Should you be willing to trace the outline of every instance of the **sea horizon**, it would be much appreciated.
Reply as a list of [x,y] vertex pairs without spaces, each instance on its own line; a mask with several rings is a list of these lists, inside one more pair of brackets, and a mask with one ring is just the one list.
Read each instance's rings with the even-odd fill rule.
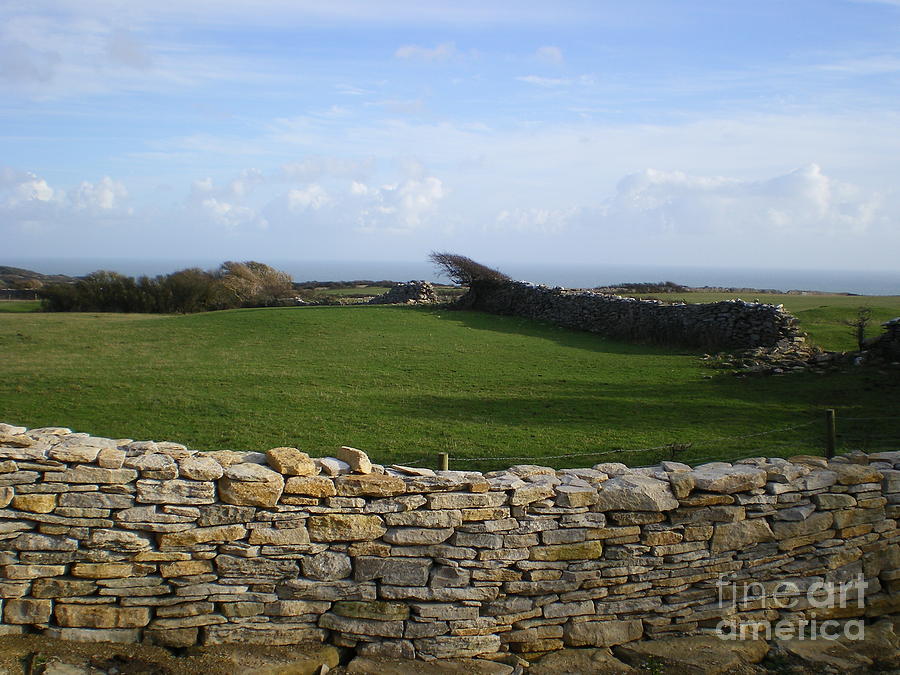
[[[705,286],[785,291],[810,291],[867,295],[900,295],[900,272],[895,271],[701,267],[697,266],[615,264],[561,264],[508,262],[494,265],[512,278],[533,283],[572,288],[586,288],[624,283],[670,281],[692,287]],[[272,259],[263,262],[291,274],[294,281],[406,281],[416,279],[442,283],[449,283],[433,264],[426,261],[339,261]],[[144,259],[122,258],[74,258],[13,257],[0,260],[0,265],[27,269],[44,274],[82,276],[101,269],[132,276],[154,276],[192,267],[215,270],[223,261],[207,258],[162,258]]]

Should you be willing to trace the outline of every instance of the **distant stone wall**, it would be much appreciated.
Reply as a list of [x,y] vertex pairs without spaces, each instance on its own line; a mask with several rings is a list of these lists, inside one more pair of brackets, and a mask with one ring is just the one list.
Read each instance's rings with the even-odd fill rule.
[[[463,657],[501,658],[506,653],[540,654],[567,646],[604,646],[721,626],[723,620],[756,626],[813,619],[873,617],[900,609],[900,451],[835,458],[756,459],[691,467],[672,462],[638,470],[610,463],[583,470],[520,466],[487,474],[374,466],[363,452],[344,447],[335,458],[313,459],[291,447],[265,453],[195,452],[175,443],[110,440],[57,428],[31,429],[0,424],[0,591],[3,635],[31,631],[69,640],[139,642],[175,646],[227,643],[279,645],[321,640],[371,655],[420,658]],[[849,583],[849,603],[811,601],[811,591]]]
[[878,337],[873,345],[877,353],[887,360],[894,361],[900,361],[900,316],[883,324],[884,332]]
[[614,339],[696,347],[711,350],[734,350],[760,347],[785,349],[805,341],[797,327],[797,320],[780,306],[736,300],[705,304],[666,303],[661,301],[630,298],[587,291],[579,291],[535,285],[524,282],[474,284],[465,300],[472,308],[499,314],[515,315],[597,333]]
[[385,293],[369,300],[368,304],[428,304],[437,302],[438,299],[434,288],[431,283],[424,281],[411,281],[397,284]]

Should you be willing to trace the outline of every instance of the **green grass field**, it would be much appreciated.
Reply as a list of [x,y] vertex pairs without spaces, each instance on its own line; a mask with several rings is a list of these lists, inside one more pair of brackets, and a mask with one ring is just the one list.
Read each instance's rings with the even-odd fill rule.
[[[738,378],[704,367],[696,354],[610,341],[600,337],[513,318],[431,308],[347,307],[247,309],[182,316],[93,314],[3,313],[0,317],[0,420],[29,426],[62,425],[104,436],[178,441],[200,449],[255,449],[291,444],[321,457],[343,444],[363,448],[378,462],[414,462],[434,466],[436,452],[450,452],[452,468],[496,469],[513,463],[545,462],[558,466],[588,466],[599,461],[656,462],[663,453],[599,453],[693,442],[682,459],[822,452],[824,408],[837,407],[842,448],[897,448],[900,426],[895,403],[900,393],[896,374],[866,369],[839,374]],[[718,440],[797,425],[802,428],[735,440]],[[850,418],[894,418],[854,422]],[[563,458],[556,456],[583,453],[595,455]]]
[[22,300],[4,300],[0,302],[0,313],[11,313],[34,312],[40,310],[40,301]]

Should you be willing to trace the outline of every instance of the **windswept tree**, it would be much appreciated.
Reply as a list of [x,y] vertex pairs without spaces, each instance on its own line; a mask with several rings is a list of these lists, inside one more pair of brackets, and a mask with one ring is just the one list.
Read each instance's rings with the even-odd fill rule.
[[221,281],[225,289],[243,306],[268,306],[274,304],[277,299],[291,295],[294,291],[290,275],[262,263],[254,261],[239,262],[227,261],[220,268]]
[[460,285],[471,286],[480,282],[500,282],[509,281],[510,277],[500,271],[488,267],[464,256],[447,252],[432,252],[429,257],[430,261],[453,282]]

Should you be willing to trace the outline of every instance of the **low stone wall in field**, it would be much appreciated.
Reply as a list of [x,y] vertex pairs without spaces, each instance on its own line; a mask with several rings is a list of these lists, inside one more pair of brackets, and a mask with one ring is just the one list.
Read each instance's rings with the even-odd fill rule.
[[410,282],[400,283],[395,285],[385,293],[369,300],[367,304],[429,304],[436,303],[438,300],[434,287],[430,282],[424,281],[408,281]]
[[510,652],[532,655],[572,646],[610,646],[648,637],[748,626],[799,625],[803,620],[879,616],[900,609],[900,452],[835,458],[754,459],[692,467],[672,462],[638,470],[611,463],[578,470],[523,465],[487,474],[373,465],[363,452],[343,447],[335,458],[313,459],[294,448],[276,448],[265,453],[195,452],[175,443],[110,440],[57,428],[31,429],[0,424],[0,634],[39,631],[68,640],[139,642],[175,646],[227,643],[279,645],[321,640],[371,655],[431,658],[470,656],[497,659]]
[[493,313],[519,316],[597,333],[611,338],[653,343],[697,347],[709,350],[734,350],[760,347],[786,349],[804,342],[795,318],[784,310],[783,306],[734,300],[703,304],[667,303],[661,301],[630,298],[582,290],[569,290],[535,285],[524,282],[475,283],[463,301],[473,308]]

